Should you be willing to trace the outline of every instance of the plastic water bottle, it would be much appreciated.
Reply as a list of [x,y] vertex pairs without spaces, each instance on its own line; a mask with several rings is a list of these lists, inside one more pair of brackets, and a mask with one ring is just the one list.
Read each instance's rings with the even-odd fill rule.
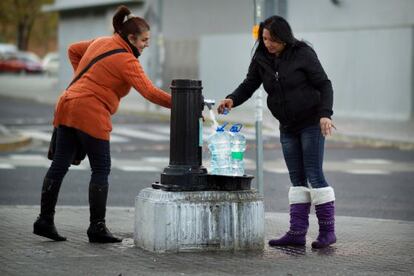
[[235,124],[230,128],[231,138],[231,163],[232,175],[237,176],[243,176],[244,174],[244,160],[243,160],[245,149],[246,151],[246,138],[240,133],[241,127],[242,129],[242,124]]
[[209,137],[208,142],[208,147],[210,151],[211,155],[211,169],[210,173],[218,175],[232,175],[231,164],[231,134],[224,130],[227,123],[224,124],[224,125],[217,127],[216,132]]

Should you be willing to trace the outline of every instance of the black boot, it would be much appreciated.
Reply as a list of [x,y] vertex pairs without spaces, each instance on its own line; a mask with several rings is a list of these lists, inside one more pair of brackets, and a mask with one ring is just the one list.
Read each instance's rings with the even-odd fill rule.
[[108,229],[105,224],[106,205],[108,190],[108,184],[100,185],[101,184],[90,183],[89,190],[90,217],[90,225],[87,231],[87,234],[89,238],[89,242],[94,243],[113,243],[120,242],[123,240],[113,236],[111,232]]
[[57,241],[65,241],[67,237],[60,236],[58,233],[54,223],[54,219],[55,209],[61,184],[61,181],[56,181],[49,179],[45,178],[43,184],[41,198],[41,212],[37,219],[34,223],[33,228],[33,233],[37,235],[41,236]]

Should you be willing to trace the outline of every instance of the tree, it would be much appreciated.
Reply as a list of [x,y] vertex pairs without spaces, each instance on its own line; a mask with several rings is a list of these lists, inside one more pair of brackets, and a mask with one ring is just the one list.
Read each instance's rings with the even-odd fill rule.
[[[30,40],[35,23],[51,16],[43,13],[41,10],[42,5],[51,3],[54,0],[0,0],[0,19],[2,35],[1,40],[10,42],[11,40],[15,40],[17,48],[24,51],[28,50]],[[52,20],[51,28],[56,28],[56,20]]]

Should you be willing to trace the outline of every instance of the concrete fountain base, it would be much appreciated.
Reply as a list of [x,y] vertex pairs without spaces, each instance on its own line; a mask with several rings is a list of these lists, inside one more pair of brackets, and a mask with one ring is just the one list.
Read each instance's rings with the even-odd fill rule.
[[208,251],[213,250],[253,250],[264,249],[264,211],[263,198],[255,190],[239,191],[208,191],[186,192],[171,192],[150,188],[146,188],[140,192],[135,201],[135,219],[134,240],[136,245],[144,249],[154,252]]

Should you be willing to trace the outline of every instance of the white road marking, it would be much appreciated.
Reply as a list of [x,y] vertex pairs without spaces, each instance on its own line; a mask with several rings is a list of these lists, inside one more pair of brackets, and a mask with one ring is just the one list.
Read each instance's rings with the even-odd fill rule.
[[288,168],[275,168],[269,169],[270,168],[264,170],[272,173],[283,174],[287,174],[289,173],[287,169]]
[[143,161],[157,163],[167,163],[169,162],[169,158],[167,157],[146,157],[142,159]]
[[21,130],[20,132],[27,136],[29,136],[32,138],[37,139],[43,141],[50,142],[52,134],[51,132],[46,132],[34,130]]
[[15,169],[16,167],[10,164],[0,163],[0,169]]
[[148,166],[122,166],[117,169],[119,169],[125,171],[132,171],[149,172],[160,172],[160,168]]
[[71,165],[70,168],[70,170],[90,170],[90,167],[82,165]]
[[[31,137],[31,138],[47,142],[50,142],[52,134],[53,133],[46,131],[32,130],[28,129],[30,130],[21,130],[20,132],[25,135]],[[125,137],[123,137],[116,135],[111,135],[111,142],[118,143],[124,143],[129,142],[129,139]]]
[[152,126],[147,128],[151,131],[153,131],[159,133],[168,135],[169,137],[170,133],[170,126]]
[[383,159],[351,159],[349,160],[351,163],[360,164],[388,164],[392,163],[391,161]]
[[351,170],[346,170],[345,172],[347,173],[359,175],[388,175],[391,173],[388,171],[383,170],[369,169],[355,169]]
[[[247,129],[242,129],[241,133],[245,136],[247,140],[255,140],[256,135],[255,133],[255,129],[253,128],[245,128]],[[152,131],[159,133],[170,135],[170,127],[168,126],[155,126],[149,128],[151,132]],[[205,142],[208,138],[208,137],[215,133],[215,130],[209,126],[203,126],[203,139]],[[277,131],[273,132],[267,130],[263,130],[263,136],[271,137],[277,137],[278,133],[276,132]]]
[[22,160],[39,161],[43,161],[48,160],[45,156],[34,154],[13,154],[9,155],[9,158],[13,160]]
[[144,140],[161,141],[167,141],[169,140],[169,136],[151,133],[148,131],[144,131],[135,129],[131,129],[120,127],[115,127],[112,132],[117,134],[135,138],[146,139]]
[[130,141],[130,139],[128,139],[128,138],[117,135],[115,135],[111,134],[110,137],[110,142],[117,143],[126,143]]

